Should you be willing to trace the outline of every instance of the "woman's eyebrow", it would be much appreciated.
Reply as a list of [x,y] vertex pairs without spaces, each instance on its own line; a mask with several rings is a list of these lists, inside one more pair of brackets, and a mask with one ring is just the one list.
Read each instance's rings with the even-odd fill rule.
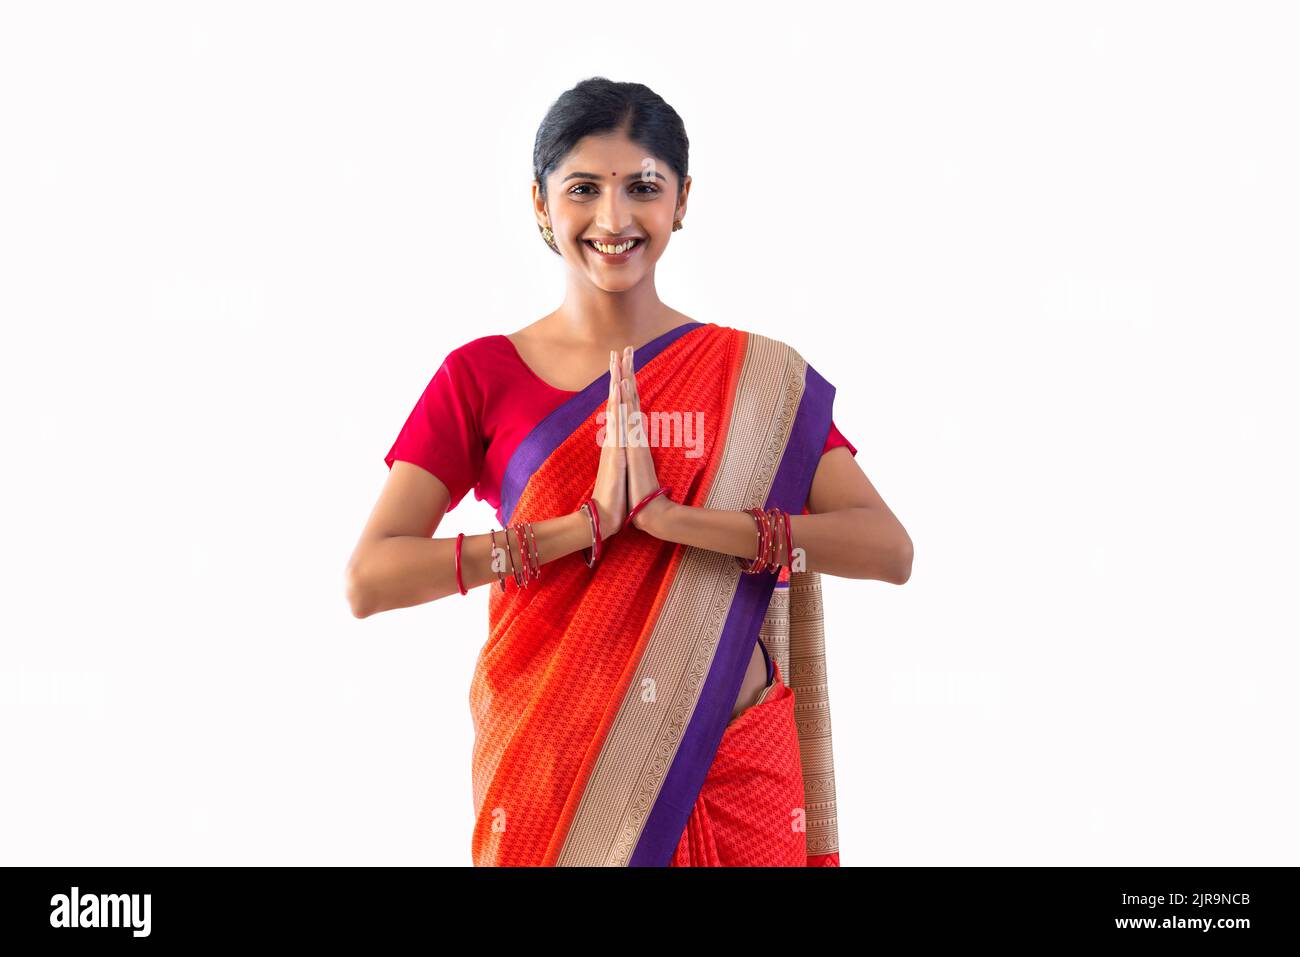
[[[562,183],[574,178],[578,178],[601,179],[602,177],[598,174],[587,172],[573,172],[564,177],[561,181]],[[628,173],[624,178],[626,180],[637,178],[641,178],[643,174],[640,172]],[[662,180],[667,181],[665,176],[656,169],[651,171],[657,177]]]

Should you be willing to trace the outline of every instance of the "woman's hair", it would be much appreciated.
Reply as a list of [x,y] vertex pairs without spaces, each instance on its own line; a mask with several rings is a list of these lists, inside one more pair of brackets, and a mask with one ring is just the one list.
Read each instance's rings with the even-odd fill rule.
[[678,197],[687,174],[689,143],[682,120],[676,111],[654,91],[641,83],[612,81],[604,77],[593,77],[583,80],[561,95],[550,107],[537,131],[533,159],[535,175],[545,203],[547,177],[584,136],[622,130],[634,142],[669,165],[678,178]]

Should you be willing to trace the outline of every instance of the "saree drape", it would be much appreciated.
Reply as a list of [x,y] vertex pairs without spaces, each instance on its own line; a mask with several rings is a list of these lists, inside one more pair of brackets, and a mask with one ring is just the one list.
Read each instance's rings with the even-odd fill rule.
[[[490,586],[488,639],[479,653],[468,697],[474,728],[472,858],[476,866],[656,866],[750,862],[706,850],[738,846],[728,822],[748,821],[743,843],[787,846],[796,833],[808,865],[838,865],[838,839],[820,579],[798,565],[789,573],[743,574],[733,556],[660,540],[630,525],[605,542],[602,560],[590,570],[577,552],[551,562],[528,588]],[[771,337],[693,321],[666,333],[634,353],[645,428],[659,480],[679,503],[712,509],[775,508],[802,513],[829,429],[835,389],[791,347]],[[575,511],[592,492],[600,454],[609,381],[608,372],[542,420],[512,454],[502,483],[503,522],[540,521]],[[760,633],[774,661],[777,678],[763,700],[731,721],[732,708]],[[798,741],[769,739],[792,721]],[[736,812],[705,819],[708,802]],[[758,780],[780,782],[770,788],[747,785]]]

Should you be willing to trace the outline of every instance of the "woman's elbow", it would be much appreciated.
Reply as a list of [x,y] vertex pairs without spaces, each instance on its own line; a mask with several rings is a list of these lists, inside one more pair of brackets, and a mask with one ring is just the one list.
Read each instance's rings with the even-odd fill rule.
[[364,619],[374,612],[373,602],[371,592],[359,561],[353,560],[348,565],[345,572],[345,594],[352,613],[355,618]]
[[900,585],[905,584],[910,578],[913,560],[913,543],[907,533],[903,531],[895,549],[895,555],[891,565],[891,577],[887,579],[890,583]]

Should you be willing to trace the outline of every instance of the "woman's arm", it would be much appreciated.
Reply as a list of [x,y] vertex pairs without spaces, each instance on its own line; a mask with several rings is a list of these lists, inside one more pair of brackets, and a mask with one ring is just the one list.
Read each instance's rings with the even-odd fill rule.
[[[459,593],[456,580],[455,557],[456,537],[432,539],[450,502],[450,493],[443,481],[422,467],[400,460],[393,462],[386,484],[347,565],[345,574],[347,599],[354,616],[361,619],[378,612],[420,604]],[[620,530],[626,517],[626,454],[615,430],[607,430],[593,491],[602,542]],[[532,523],[539,563],[544,564],[592,545],[592,526],[584,510]],[[499,580],[493,565],[492,534],[466,535],[461,544],[461,580],[466,590]],[[507,531],[498,529],[495,534],[502,574],[511,575],[510,556],[520,570],[524,561],[517,536],[509,538],[510,557],[506,557]],[[615,421],[619,404],[618,377],[612,373],[606,409],[607,421]],[[611,374],[616,368],[615,355],[611,353]]]
[[[848,450],[838,447],[822,455],[811,486],[807,507],[812,514],[789,515],[794,548],[803,550],[802,571],[817,571],[848,578],[875,579],[897,584],[906,583],[911,573],[913,546],[909,535],[877,492]],[[758,538],[754,519],[744,511],[711,509],[674,503],[662,495],[646,504],[633,519],[633,524],[660,539],[753,559],[757,550]],[[629,439],[629,427],[624,427],[624,441],[627,445],[629,507],[633,506],[659,487],[652,456],[642,431]],[[620,355],[619,375],[623,376],[622,392],[629,409],[626,421],[637,422],[642,414],[631,346]],[[783,534],[777,561],[789,565]]]
[[[803,571],[816,571],[847,578],[880,580],[902,585],[910,578],[913,552],[911,538],[874,488],[848,450],[840,446],[821,456],[807,504],[811,514],[790,514],[791,531],[796,548],[804,551]],[[753,559],[758,541],[753,517],[743,511],[710,509],[677,504],[662,496],[648,503],[633,520],[634,525],[661,539]],[[778,562],[789,564],[782,535]]]
[[[353,615],[358,618],[397,608],[407,607],[458,594],[454,557],[456,537],[432,538],[450,500],[449,492],[441,480],[414,464],[398,460],[346,568],[346,593]],[[592,545],[591,526],[584,512],[578,512],[533,523],[540,563],[546,563]],[[467,590],[499,580],[492,564],[492,535],[485,533],[464,536],[461,553],[461,580]],[[509,539],[515,567],[522,568],[523,561],[517,537]],[[497,546],[505,552],[506,532],[498,528],[495,533]],[[602,518],[602,541],[612,535]],[[503,558],[503,574],[510,576],[509,558]]]

